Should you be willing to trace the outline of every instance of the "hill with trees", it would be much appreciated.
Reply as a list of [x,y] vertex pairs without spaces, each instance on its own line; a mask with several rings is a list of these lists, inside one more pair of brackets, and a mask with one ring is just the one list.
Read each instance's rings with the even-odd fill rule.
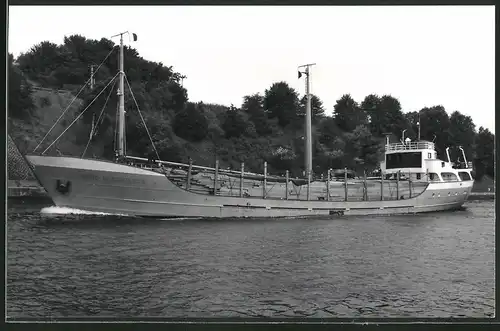
[[[190,157],[199,165],[213,166],[216,157],[221,161],[222,166],[237,169],[241,161],[249,171],[263,171],[263,160],[268,162],[270,173],[280,174],[289,169],[294,176],[302,175],[304,160],[304,129],[305,97],[284,82],[276,82],[258,94],[242,96],[242,105],[231,106],[189,102],[187,90],[180,83],[182,75],[169,66],[142,58],[134,48],[124,46],[126,82],[125,94],[127,154],[145,157],[155,156],[149,137],[144,127],[142,115],[161,159],[186,163]],[[112,41],[105,39],[93,40],[77,35],[65,37],[63,44],[57,45],[46,41],[36,45],[16,59],[10,54],[8,77],[9,98],[8,105],[9,132],[22,152],[31,152],[46,134],[47,137],[37,150],[45,150],[48,146],[47,154],[95,157],[110,159],[114,157],[117,95],[113,77],[118,70],[117,49]],[[391,140],[400,139],[402,131],[406,129],[405,136],[415,140],[418,132],[417,121],[421,122],[421,139],[435,141],[439,157],[446,159],[445,150],[449,145],[452,162],[462,155],[457,147],[462,145],[469,160],[473,160],[477,178],[487,174],[494,178],[494,135],[482,126],[478,130],[470,117],[453,110],[450,116],[441,104],[404,114],[400,102],[391,95],[369,95],[359,102],[346,93],[336,101],[335,105],[324,105],[319,96],[312,95],[313,131],[313,161],[315,174],[325,173],[328,168],[348,168],[359,171],[376,169],[382,157],[385,134],[392,134]],[[93,89],[88,85],[91,64],[96,69],[102,63],[96,72]],[[54,145],[49,144],[75,122]],[[69,109],[56,125],[52,127],[65,108]]]

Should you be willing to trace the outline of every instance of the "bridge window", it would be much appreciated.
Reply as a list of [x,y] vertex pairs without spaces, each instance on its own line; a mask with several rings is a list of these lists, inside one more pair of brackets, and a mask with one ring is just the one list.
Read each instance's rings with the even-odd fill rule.
[[432,153],[428,153],[428,159],[431,159],[432,157]]
[[419,173],[416,174],[416,179],[419,180],[421,179],[421,174]]
[[456,174],[448,172],[445,172],[441,174],[443,181],[449,182],[452,181],[458,181],[458,178]]
[[462,181],[467,181],[471,180],[470,174],[467,172],[459,172],[459,176]]
[[440,179],[437,173],[429,173],[429,181],[440,181]]
[[386,169],[403,168],[422,168],[422,157],[420,152],[408,152],[406,153],[402,153],[386,154]]

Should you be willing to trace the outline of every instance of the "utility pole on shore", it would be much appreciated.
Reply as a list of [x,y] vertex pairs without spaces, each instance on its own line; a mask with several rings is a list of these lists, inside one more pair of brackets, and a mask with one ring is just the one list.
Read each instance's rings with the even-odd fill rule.
[[92,65],[94,64],[90,65],[90,76],[91,74],[90,81],[90,87],[91,91],[93,89],[95,84],[94,69],[94,65]]

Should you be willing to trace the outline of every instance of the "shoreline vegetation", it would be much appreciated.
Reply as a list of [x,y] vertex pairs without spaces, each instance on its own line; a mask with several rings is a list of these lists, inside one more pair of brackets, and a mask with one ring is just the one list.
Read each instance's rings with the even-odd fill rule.
[[[282,175],[287,169],[292,177],[301,177],[304,169],[304,119],[306,98],[293,89],[285,82],[276,82],[260,93],[242,96],[242,103],[239,107],[188,101],[188,92],[182,85],[183,75],[169,66],[143,59],[134,48],[124,46],[125,72],[161,160],[188,163],[190,158],[196,165],[213,167],[217,158],[222,168],[238,170],[242,161],[249,172],[262,173],[265,160],[269,175]],[[406,137],[416,141],[420,121],[421,139],[435,142],[439,158],[446,160],[445,148],[450,146],[450,159],[454,162],[463,157],[458,146],[463,146],[468,160],[473,162],[475,179],[479,181],[485,176],[494,179],[494,134],[484,127],[477,129],[471,117],[454,110],[450,115],[441,104],[425,107],[417,111],[404,112],[396,96],[370,94],[358,103],[348,94],[343,94],[334,105],[324,105],[319,96],[312,95],[313,172],[317,177],[326,174],[327,170],[348,168],[358,175],[375,171],[382,160],[386,134],[390,134],[390,142],[400,141],[403,129]],[[92,40],[76,35],[64,38],[63,44],[57,45],[44,40],[16,58],[9,54],[8,87],[9,91],[8,118],[9,145],[11,137],[21,153],[32,152],[60,116],[64,109],[69,108],[37,151],[44,151],[73,121],[103,89],[117,70],[116,45],[108,39]],[[91,106],[48,151],[46,155],[86,156],[112,160],[114,156],[114,145],[116,102],[116,90],[110,84]],[[130,91],[125,90],[127,149],[129,155],[149,158],[156,157]],[[9,147],[8,162],[9,179],[30,179],[29,171]],[[81,90],[90,77],[90,65],[96,68],[104,60],[103,64],[95,74],[94,86],[87,85]]]

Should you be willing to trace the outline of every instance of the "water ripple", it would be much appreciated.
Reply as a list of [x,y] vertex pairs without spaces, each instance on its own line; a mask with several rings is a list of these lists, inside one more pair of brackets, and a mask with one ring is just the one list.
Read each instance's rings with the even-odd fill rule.
[[494,317],[494,207],[492,202],[469,202],[465,211],[397,217],[350,217],[328,220],[295,219],[283,220],[151,220],[105,215],[46,215],[39,212],[43,207],[9,205],[7,229],[7,311],[9,317],[37,317],[44,318],[89,316],[136,317],[389,317]]

